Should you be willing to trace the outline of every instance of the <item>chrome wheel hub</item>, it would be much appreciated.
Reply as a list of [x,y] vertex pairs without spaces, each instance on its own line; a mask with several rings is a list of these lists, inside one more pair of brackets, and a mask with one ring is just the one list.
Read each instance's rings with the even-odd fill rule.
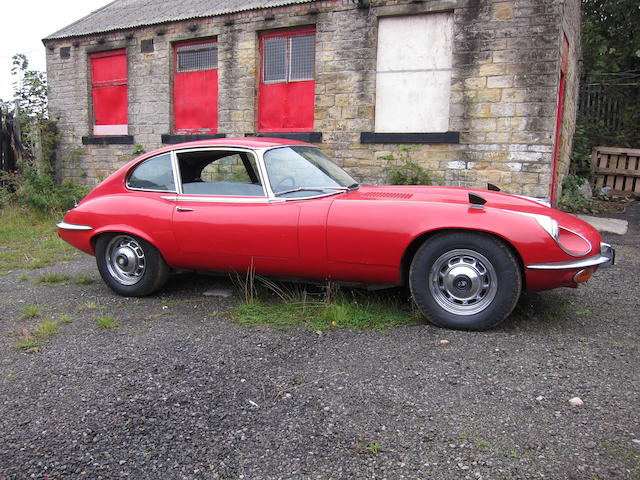
[[124,285],[133,285],[140,281],[145,271],[146,265],[146,261],[144,251],[141,245],[132,237],[123,235],[119,235],[110,240],[105,253],[106,264],[110,275],[120,283]]
[[478,313],[488,307],[495,297],[497,290],[497,276],[494,268],[487,258],[477,252],[467,249],[456,249],[441,255],[434,263],[429,273],[429,286],[431,294],[440,307],[450,313],[458,315],[472,315]]

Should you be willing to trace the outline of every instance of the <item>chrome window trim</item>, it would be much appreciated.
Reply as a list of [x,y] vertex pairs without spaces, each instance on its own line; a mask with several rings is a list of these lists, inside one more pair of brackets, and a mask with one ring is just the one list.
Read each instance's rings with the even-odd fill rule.
[[163,196],[162,199],[170,201],[179,202],[211,203],[223,203],[227,204],[231,203],[242,204],[267,204],[273,202],[267,197],[229,197],[207,196],[192,196],[179,195],[175,196]]
[[[130,191],[140,191],[160,193],[177,193],[178,184],[174,182],[176,181],[175,171],[175,166],[173,162],[173,158],[174,154],[172,150],[168,152],[163,152],[144,158],[131,167],[127,173],[125,179],[125,188]],[[134,171],[139,167],[146,162],[156,158],[169,152],[171,165],[173,171],[174,185],[174,189],[159,189],[143,188],[131,187],[129,184],[129,180]]]
[[[179,165],[178,154],[193,152],[208,151],[223,151],[247,153],[254,156],[257,169],[257,175],[262,183],[261,186],[265,195],[257,198],[271,198],[267,189],[265,179],[269,180],[264,176],[261,165],[262,161],[260,150],[246,147],[237,147],[233,146],[227,147],[223,146],[215,147],[202,146],[200,147],[190,147],[177,149],[171,151],[174,161],[173,166],[174,172],[174,176],[178,189],[176,193],[183,194]],[[212,195],[206,198],[236,198],[232,196],[218,196]],[[251,203],[249,202],[228,202],[223,201],[211,203]],[[237,197],[240,198],[248,198],[246,197]],[[263,202],[255,202],[258,203],[265,203]],[[164,197],[162,199],[168,199]]]
[[93,227],[86,225],[77,224],[73,224],[62,221],[56,224],[56,227],[64,230],[77,231],[88,231],[93,230]]

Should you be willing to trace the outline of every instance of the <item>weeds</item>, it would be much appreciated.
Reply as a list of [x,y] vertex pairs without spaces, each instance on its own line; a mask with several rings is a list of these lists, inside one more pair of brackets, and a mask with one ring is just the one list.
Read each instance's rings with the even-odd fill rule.
[[44,319],[31,330],[26,328],[21,329],[16,333],[19,339],[16,344],[16,348],[31,353],[39,351],[42,347],[43,342],[48,339],[57,334],[59,327],[59,323],[51,319],[47,318]]
[[37,337],[44,339],[48,338],[56,334],[59,327],[58,323],[50,319],[45,319],[36,326],[35,332]]
[[88,311],[92,311],[97,310],[100,308],[98,304],[97,303],[92,301],[89,301],[84,304],[78,308],[77,312]]
[[94,279],[93,278],[89,276],[84,274],[79,275],[73,279],[73,283],[77,285],[88,285],[94,283]]
[[323,331],[331,328],[376,329],[383,329],[394,326],[416,323],[417,317],[397,292],[383,294],[371,292],[367,293],[351,289],[340,290],[329,284],[319,293],[310,293],[305,285],[280,283],[254,275],[251,270],[241,285],[244,301],[232,310],[232,317],[238,322],[249,325],[268,325],[280,327],[299,325],[309,329]]
[[392,185],[430,185],[440,183],[438,178],[431,172],[412,160],[410,156],[411,151],[415,150],[417,146],[400,145],[400,158],[396,159],[393,155],[388,155],[380,158],[387,161],[387,165],[383,170],[387,175],[387,182]]
[[106,315],[98,318],[95,323],[98,328],[103,329],[114,329],[119,327],[119,323],[117,322],[115,318],[114,318],[110,316]]
[[22,315],[21,319],[31,318],[35,318],[40,317],[42,313],[41,308],[37,305],[30,305],[21,308]]
[[360,444],[356,446],[356,450],[364,454],[369,454],[377,456],[385,450],[380,444],[376,443],[370,443],[365,445]]
[[580,191],[580,187],[586,182],[585,178],[575,175],[568,175],[563,181],[562,195],[559,203],[561,208],[570,212],[579,212],[590,213],[593,208],[593,202],[591,199],[584,197]]
[[41,275],[36,281],[36,283],[49,286],[56,285],[64,284],[68,283],[72,276],[54,273],[49,274]]
[[7,206],[0,211],[0,272],[15,269],[34,269],[71,259],[76,253],[73,248],[57,237],[54,218],[50,216],[26,208],[14,206]]

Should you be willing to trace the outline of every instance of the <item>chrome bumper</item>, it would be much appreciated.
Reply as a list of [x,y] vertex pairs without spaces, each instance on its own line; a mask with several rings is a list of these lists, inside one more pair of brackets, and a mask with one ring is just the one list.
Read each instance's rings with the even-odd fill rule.
[[81,231],[88,231],[93,229],[93,227],[86,225],[73,224],[62,221],[56,224],[56,227],[60,229],[66,230]]
[[579,269],[602,265],[615,265],[615,249],[609,244],[602,242],[600,248],[600,254],[596,256],[577,260],[561,262],[556,262],[537,264],[528,265],[526,269],[543,270],[554,270]]

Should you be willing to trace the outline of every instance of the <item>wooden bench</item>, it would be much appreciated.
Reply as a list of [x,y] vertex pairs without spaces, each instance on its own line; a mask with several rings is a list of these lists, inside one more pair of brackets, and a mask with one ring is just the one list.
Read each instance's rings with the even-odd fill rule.
[[604,187],[611,187],[611,194],[616,195],[621,195],[640,194],[640,149],[620,148],[598,146],[593,148],[592,153],[592,174],[594,187],[597,189]]

